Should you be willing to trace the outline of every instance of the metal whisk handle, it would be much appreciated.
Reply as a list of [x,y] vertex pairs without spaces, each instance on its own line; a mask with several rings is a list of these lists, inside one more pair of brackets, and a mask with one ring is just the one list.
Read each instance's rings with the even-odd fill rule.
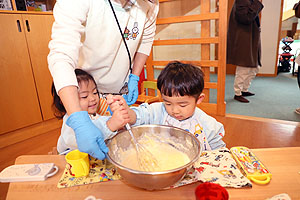
[[135,144],[136,146],[137,144],[137,142],[132,132],[131,127],[128,122],[125,126],[129,133],[130,133],[131,137],[133,140]]

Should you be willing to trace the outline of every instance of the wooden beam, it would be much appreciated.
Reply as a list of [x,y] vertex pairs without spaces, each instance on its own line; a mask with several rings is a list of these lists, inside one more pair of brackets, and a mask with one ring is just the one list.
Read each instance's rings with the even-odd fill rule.
[[226,68],[226,57],[227,27],[227,11],[228,1],[226,0],[220,0],[219,3],[219,8],[220,16],[223,16],[220,18],[219,25],[219,35],[220,39],[218,49],[219,66],[218,71],[218,85],[217,92],[218,90],[217,99],[217,106],[218,104],[217,111],[217,115],[224,116],[226,112],[225,93],[225,88]]
[[203,88],[212,89],[217,89],[217,83],[215,82],[205,82],[204,86],[206,86]]
[[197,21],[212,20],[219,19],[219,13],[217,12],[213,13],[209,13],[194,15],[180,16],[164,18],[157,19],[156,25],[168,24],[178,23],[189,22]]
[[149,56],[146,62],[146,66],[147,78],[148,81],[153,81],[154,79],[154,69],[153,64],[154,66],[153,61],[153,48],[152,48]]
[[161,40],[154,40],[153,45],[153,46],[170,45],[178,45],[195,44],[205,44],[218,43],[219,41],[219,37],[208,37],[206,38],[195,38],[183,39],[179,39]]
[[[218,67],[218,61],[203,60],[197,61],[190,61],[178,60],[178,61],[183,63],[190,64],[203,67]],[[152,65],[153,64],[155,66],[165,66],[171,61],[153,61]]]
[[[281,34],[282,20],[279,20],[278,32],[278,36],[277,45],[276,53],[279,52],[279,46],[281,39]],[[274,63],[275,67],[274,65],[275,72],[274,70],[273,76],[277,76],[278,66],[278,60],[277,62],[278,57],[276,55],[275,59],[276,57],[276,61]],[[281,19],[282,19],[283,13],[283,6],[284,0],[281,0],[280,18]]]
[[11,1],[12,5],[12,7],[13,11],[17,11],[16,1],[15,3],[15,1]]
[[[210,21],[206,20],[207,21],[201,21],[201,28],[200,37],[203,38],[207,38],[211,36],[211,26]],[[209,60],[210,58],[210,43],[203,43],[205,44],[201,44],[201,49],[200,54],[201,60]],[[212,13],[210,13],[211,5],[211,1],[203,0],[201,0],[200,3],[201,3],[200,10],[201,14],[208,15]],[[210,80],[210,68],[203,68],[202,70],[204,74],[204,80],[205,82],[209,82]],[[209,103],[210,97],[210,93],[209,89],[204,88],[203,93],[204,93],[206,98],[204,98],[203,102],[208,103]]]
[[175,1],[173,0],[159,0],[159,3],[168,2]]

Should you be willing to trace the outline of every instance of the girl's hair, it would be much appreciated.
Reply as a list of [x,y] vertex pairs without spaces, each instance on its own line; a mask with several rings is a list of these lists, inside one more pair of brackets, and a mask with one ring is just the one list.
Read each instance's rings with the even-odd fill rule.
[[176,61],[169,63],[161,72],[158,78],[157,82],[157,86],[161,93],[169,97],[174,96],[185,96],[183,95],[192,96],[198,98],[202,92],[204,87],[204,75],[202,71],[199,67],[194,66],[190,64],[186,64]]
[[[53,109],[55,117],[59,119],[62,119],[65,114],[66,114],[66,110],[60,98],[57,93],[55,88],[54,83],[52,83],[51,94],[52,92],[53,100],[52,109]],[[96,83],[94,79],[90,74],[85,71],[81,69],[75,69],[75,72],[78,84],[79,84],[83,81],[87,82],[90,81],[92,81],[96,86]]]

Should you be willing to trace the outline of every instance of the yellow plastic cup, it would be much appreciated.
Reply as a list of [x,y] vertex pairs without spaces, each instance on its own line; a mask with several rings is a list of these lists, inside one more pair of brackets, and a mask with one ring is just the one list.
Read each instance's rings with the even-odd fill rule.
[[69,169],[69,172],[71,176],[78,177],[87,176],[89,173],[89,166],[90,168],[89,161],[89,155],[86,153],[80,152],[80,151],[76,149],[68,153],[65,157],[66,160],[68,164],[67,168]]

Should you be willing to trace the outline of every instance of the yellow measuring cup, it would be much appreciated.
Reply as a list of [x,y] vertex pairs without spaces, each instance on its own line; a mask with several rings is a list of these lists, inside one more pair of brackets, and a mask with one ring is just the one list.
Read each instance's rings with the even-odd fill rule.
[[89,173],[89,166],[90,168],[89,161],[89,155],[86,153],[80,152],[80,151],[76,149],[68,153],[65,157],[66,160],[68,164],[67,168],[69,169],[69,172],[72,176],[77,177],[87,176]]

